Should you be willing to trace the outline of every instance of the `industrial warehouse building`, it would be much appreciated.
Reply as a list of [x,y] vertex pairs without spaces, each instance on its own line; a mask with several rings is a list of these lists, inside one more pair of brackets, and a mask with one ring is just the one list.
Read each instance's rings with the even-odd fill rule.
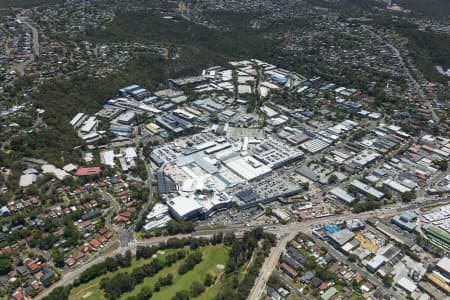
[[185,130],[193,128],[193,124],[189,122],[172,114],[165,114],[167,115],[162,115],[158,117],[155,119],[155,123],[159,126],[175,134],[175,135],[179,135],[183,134]]
[[331,243],[335,245],[336,248],[339,248],[343,246],[347,243],[353,240],[354,236],[355,236],[353,232],[348,229],[344,229],[336,232],[334,232],[328,235],[329,238]]
[[89,117],[84,123],[80,130],[82,133],[86,134],[90,133],[97,124],[97,122],[96,117],[92,116],[93,117]]
[[408,232],[412,232],[416,229],[416,224],[415,220],[417,219],[417,215],[414,212],[410,211],[408,212],[404,212],[403,214],[395,216],[392,219],[392,223],[396,225],[402,229],[408,231]]
[[151,96],[151,93],[146,90],[138,85],[132,85],[127,87],[126,87],[119,90],[119,94],[123,97],[125,97],[129,96],[139,101],[141,101]]
[[132,111],[128,111],[122,114],[117,118],[117,122],[121,124],[128,125],[129,125],[132,123],[136,116],[136,113]]
[[331,194],[341,201],[348,205],[350,205],[354,200],[355,202],[355,197],[352,196],[344,190],[339,187],[337,187],[330,190],[330,194]]
[[378,200],[382,200],[383,199],[385,195],[381,192],[374,188],[358,180],[353,180],[351,184],[351,186],[355,188],[360,192],[366,195],[371,196]]

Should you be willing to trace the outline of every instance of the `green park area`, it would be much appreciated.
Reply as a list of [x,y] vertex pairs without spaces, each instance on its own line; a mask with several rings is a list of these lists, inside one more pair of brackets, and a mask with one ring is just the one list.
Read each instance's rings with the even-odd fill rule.
[[275,245],[276,239],[274,235],[263,232],[262,227],[243,233],[243,238],[238,238],[233,234],[215,234],[211,239],[201,238],[179,239],[173,238],[160,245],[144,246],[138,246],[134,255],[129,250],[124,253],[108,257],[103,261],[84,270],[71,285],[55,288],[44,300],[68,299],[73,300],[101,300],[105,299],[142,300],[154,299],[169,300],[194,299],[200,300],[213,299],[243,299],[247,298],[261,267],[271,248]]
[[[104,277],[108,277],[112,276],[116,273],[123,272],[130,272],[134,269],[143,265],[154,259],[156,257],[151,257],[153,258],[133,261],[132,266],[122,269],[118,270],[118,271],[101,276],[85,284],[83,284],[77,287],[72,289],[69,299],[74,300],[78,300],[82,299],[87,300],[99,300],[106,299],[103,294],[100,288],[100,282]],[[173,250],[168,250],[163,252],[159,252],[156,256],[162,258],[163,258],[168,254],[175,251]]]
[[[169,274],[173,274],[173,283],[168,286],[164,286],[158,291],[153,292],[152,299],[171,299],[178,292],[185,290],[189,290],[194,281],[203,282],[207,274],[211,275],[216,281],[200,295],[197,299],[213,299],[220,290],[220,279],[224,272],[224,266],[227,264],[229,249],[222,244],[220,245],[204,247],[198,250],[202,255],[202,260],[191,270],[181,275],[178,271],[181,265],[185,263],[186,258],[177,261],[171,265],[163,268],[153,276],[145,278],[142,283],[136,285],[132,291],[122,294],[119,299],[126,299],[135,297],[146,287],[154,287],[160,278],[164,278]],[[176,250],[168,250],[160,251],[151,258],[147,259],[135,260],[130,267],[121,269],[114,272],[108,273],[89,282],[72,289],[69,299],[74,300],[100,300],[107,299],[101,287],[101,281],[106,277],[111,278],[120,273],[130,273],[137,268],[142,266],[150,262],[155,259],[165,259],[168,255],[176,252]]]

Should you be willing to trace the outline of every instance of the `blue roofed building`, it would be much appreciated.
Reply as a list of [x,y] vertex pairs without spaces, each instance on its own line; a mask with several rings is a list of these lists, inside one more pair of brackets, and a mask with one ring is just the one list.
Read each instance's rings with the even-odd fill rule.
[[275,75],[271,77],[272,81],[276,82],[276,83],[284,85],[287,81],[286,77],[279,75]]
[[327,236],[328,236],[333,233],[336,233],[340,231],[340,229],[336,224],[332,224],[330,225],[325,228],[325,232]]
[[404,230],[409,232],[413,232],[417,226],[415,221],[417,220],[417,216],[414,212],[410,211],[408,211],[401,214],[402,215],[397,215],[392,218],[392,223],[396,225],[400,228]]
[[167,114],[160,116],[155,119],[155,123],[165,129],[177,135],[179,135],[183,134],[186,129],[190,129],[193,128],[193,124],[187,121],[172,114]]

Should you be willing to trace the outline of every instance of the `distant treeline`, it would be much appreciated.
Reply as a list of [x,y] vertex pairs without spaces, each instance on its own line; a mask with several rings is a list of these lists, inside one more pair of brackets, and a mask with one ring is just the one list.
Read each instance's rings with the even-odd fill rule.
[[391,16],[387,15],[381,15],[374,19],[374,24],[380,27],[393,29],[408,39],[407,47],[413,59],[414,64],[424,73],[428,80],[435,81],[446,82],[448,79],[436,71],[435,66],[438,65],[449,68],[450,66],[450,56],[449,52],[450,46],[450,36],[445,34],[428,31],[419,31],[417,25],[401,20],[393,20]]
[[0,2],[0,8],[29,8],[37,6],[39,6],[47,4],[53,4],[62,3],[65,1],[61,0],[3,0],[1,1]]

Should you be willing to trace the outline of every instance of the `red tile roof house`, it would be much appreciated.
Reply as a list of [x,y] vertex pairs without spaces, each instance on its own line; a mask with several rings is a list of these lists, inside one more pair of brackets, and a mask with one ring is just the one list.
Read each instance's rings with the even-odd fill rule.
[[133,208],[134,204],[135,206],[135,201],[133,200],[128,202],[124,205],[130,209]]
[[292,239],[290,243],[294,248],[299,249],[302,247],[297,241],[293,240]]
[[107,239],[109,240],[113,235],[114,233],[111,231],[107,231],[103,236]]
[[84,258],[85,257],[85,253],[84,252],[80,252],[75,258],[75,262],[76,260],[77,262]]
[[116,222],[128,222],[130,220],[132,213],[133,212],[127,211],[125,212],[124,212],[119,215],[115,218]]
[[33,273],[37,271],[41,268],[41,265],[36,262],[33,262],[27,265],[27,266],[32,273],[33,271]]
[[116,217],[115,220],[117,222],[121,223],[125,223],[129,221],[130,220],[129,217],[123,216],[124,215],[120,215]]
[[91,246],[85,246],[80,250],[84,253],[92,252],[93,250]]
[[109,240],[104,237],[104,236],[100,236],[98,239],[98,241],[102,244],[104,244]]
[[18,288],[9,298],[9,299],[14,300],[22,300],[24,299],[24,295],[21,288]]
[[71,267],[76,264],[76,260],[73,258],[69,258],[65,260],[65,264],[70,267]]
[[82,177],[83,176],[88,176],[99,175],[101,172],[101,168],[99,167],[91,167],[89,168],[79,168],[76,172],[76,176]]
[[97,240],[95,239],[91,241],[90,244],[90,245],[96,249],[100,247],[101,243]]
[[319,287],[319,288],[321,291],[325,291],[329,286],[330,285],[326,282],[323,282]]
[[280,264],[280,268],[288,275],[292,278],[296,278],[298,275],[298,273],[292,268],[285,263],[281,263],[283,264]]

